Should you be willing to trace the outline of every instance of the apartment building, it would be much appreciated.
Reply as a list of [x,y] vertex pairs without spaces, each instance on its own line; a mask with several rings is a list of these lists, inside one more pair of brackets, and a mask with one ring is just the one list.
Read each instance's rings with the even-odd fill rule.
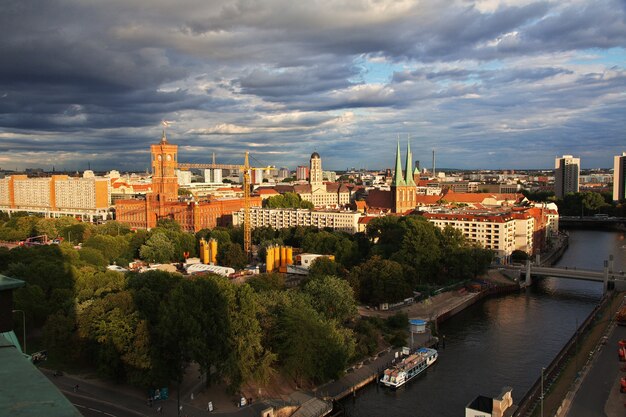
[[[516,221],[510,213],[495,213],[489,212],[481,213],[459,212],[451,212],[449,213],[425,213],[422,215],[436,226],[442,229],[449,225],[454,228],[461,231],[466,238],[471,241],[479,244],[485,248],[494,250],[496,257],[500,262],[504,263],[508,262],[510,256],[516,248]],[[524,230],[528,230],[527,224]]]
[[[265,227],[269,226],[275,229],[279,229],[300,226],[313,226],[319,228],[323,228],[327,227],[332,229],[349,233],[355,233],[359,231],[359,220],[363,214],[358,212],[346,211],[317,211],[304,209],[282,208],[275,208],[275,209],[256,207],[251,207],[250,212],[251,228]],[[243,224],[243,219],[244,213],[243,209],[233,213],[233,223],[235,226]]]
[[0,179],[0,211],[11,213],[21,211],[44,214],[48,217],[57,217],[68,215],[79,217],[86,221],[105,220],[110,217],[111,197],[111,189],[109,179],[96,177],[90,171],[86,171],[83,177],[79,178],[70,177],[66,175],[55,175],[43,178],[29,178],[25,175],[15,175]]
[[581,158],[575,158],[571,155],[565,155],[562,157],[555,159],[555,194],[557,198],[562,198],[569,193],[574,193],[579,192],[580,159]]
[[613,185],[613,201],[621,201],[626,199],[626,152],[622,152],[622,155],[618,155],[614,156],[614,162]]

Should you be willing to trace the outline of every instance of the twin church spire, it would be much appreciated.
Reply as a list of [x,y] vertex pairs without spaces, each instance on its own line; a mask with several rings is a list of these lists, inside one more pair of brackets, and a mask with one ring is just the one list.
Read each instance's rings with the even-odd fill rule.
[[399,139],[397,145],[396,157],[395,170],[393,179],[392,186],[410,186],[415,187],[416,185],[413,178],[413,174],[412,153],[410,147],[410,142],[407,142],[407,152],[405,166],[405,172],[404,177],[401,163],[401,159]]

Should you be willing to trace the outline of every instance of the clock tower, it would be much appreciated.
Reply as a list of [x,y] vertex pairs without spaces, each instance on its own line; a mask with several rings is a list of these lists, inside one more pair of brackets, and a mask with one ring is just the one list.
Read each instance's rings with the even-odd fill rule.
[[160,202],[173,201],[178,201],[178,181],[175,170],[177,169],[177,145],[168,143],[164,130],[161,140],[158,144],[151,144],[152,184],[152,193]]

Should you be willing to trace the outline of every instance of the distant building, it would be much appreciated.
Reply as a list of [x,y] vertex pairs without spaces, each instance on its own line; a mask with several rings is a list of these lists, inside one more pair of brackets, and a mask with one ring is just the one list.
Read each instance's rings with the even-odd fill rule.
[[191,171],[185,171],[176,169],[176,174],[179,186],[186,186],[192,183],[192,175]]
[[564,155],[563,157],[555,159],[555,194],[557,198],[564,198],[565,194],[579,192],[580,158],[575,158],[571,155]]
[[297,184],[293,186],[293,191],[297,193],[304,200],[312,202],[315,207],[340,206],[345,205],[350,203],[350,191],[346,185],[342,183],[323,182],[322,160],[318,153],[314,152],[310,157],[309,184]]
[[614,156],[614,162],[613,185],[613,201],[621,201],[626,199],[626,152],[622,152],[621,157],[620,155]]
[[309,176],[309,168],[305,166],[298,166],[296,170],[296,180],[301,181],[303,181],[308,180]]
[[[500,262],[507,263],[516,245],[516,222],[510,212],[502,213],[482,213],[460,212],[450,212],[448,213],[424,213],[423,216],[440,229],[450,226],[462,232],[467,239],[495,252],[496,256]],[[525,223],[522,233],[531,234],[521,239],[524,241],[532,240],[532,227],[528,227]]]
[[416,184],[413,179],[412,156],[410,148],[410,144],[407,144],[407,151],[405,169],[405,175],[403,176],[402,168],[401,164],[400,147],[398,142],[396,154],[396,163],[394,175],[391,186],[392,200],[394,205],[393,210],[396,213],[403,213],[407,211],[412,210],[416,207]]
[[[412,155],[409,144],[407,144],[407,153],[405,163],[405,171],[403,174],[401,159],[400,146],[398,141],[396,152],[395,165],[395,170],[391,179],[390,190],[381,189],[381,188],[369,190],[366,200],[368,207],[388,212],[399,213],[404,213],[414,209],[417,205],[417,185],[414,179],[414,171],[412,165]],[[387,170],[386,176],[392,175],[389,169]]]
[[0,211],[11,213],[21,211],[43,214],[47,217],[58,217],[67,215],[81,218],[86,221],[105,220],[110,216],[111,195],[109,179],[96,177],[89,170],[85,177],[79,178],[70,177],[66,175],[53,175],[49,177],[29,178],[25,175],[13,175],[0,180]]
[[[116,219],[137,228],[151,228],[155,227],[159,219],[172,219],[177,221],[185,231],[196,232],[205,228],[213,228],[219,225],[224,226],[232,223],[232,213],[242,209],[245,201],[241,198],[215,198],[211,200],[198,202],[192,201],[180,201],[178,194],[178,181],[175,172],[177,168],[177,146],[168,142],[164,132],[161,141],[157,144],[151,145],[152,172],[152,192],[146,194],[144,198],[121,200],[116,201]],[[260,206],[262,200],[258,197],[250,197],[250,206]]]
[[[328,228],[349,233],[355,233],[359,231],[359,220],[363,214],[358,212],[348,211],[338,211],[324,210],[320,211],[304,209],[282,208],[271,209],[269,208],[251,207],[250,212],[251,229],[270,226],[275,229],[288,228],[298,226],[313,226],[319,228]],[[243,209],[238,212],[233,214],[233,223],[235,226],[243,224]]]
[[332,171],[323,171],[323,179],[332,182],[336,182],[337,180],[337,176],[336,172]]
[[282,179],[290,177],[290,172],[288,168],[282,167],[278,172],[278,179]]
[[205,169],[203,173],[204,175],[204,182],[206,183],[217,184],[222,184],[223,182],[222,173],[222,169],[214,168],[216,169]]

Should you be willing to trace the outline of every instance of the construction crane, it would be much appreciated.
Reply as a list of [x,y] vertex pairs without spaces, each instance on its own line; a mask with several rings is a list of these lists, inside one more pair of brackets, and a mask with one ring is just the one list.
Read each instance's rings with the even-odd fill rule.
[[250,167],[249,160],[249,153],[245,151],[244,164],[242,165],[230,164],[216,164],[215,162],[207,164],[189,163],[178,163],[178,168],[187,169],[221,169],[238,170],[243,171],[244,210],[244,251],[249,259],[251,256],[251,232],[250,209],[250,177],[251,169],[261,169],[266,170],[272,167],[259,167],[261,168]]

